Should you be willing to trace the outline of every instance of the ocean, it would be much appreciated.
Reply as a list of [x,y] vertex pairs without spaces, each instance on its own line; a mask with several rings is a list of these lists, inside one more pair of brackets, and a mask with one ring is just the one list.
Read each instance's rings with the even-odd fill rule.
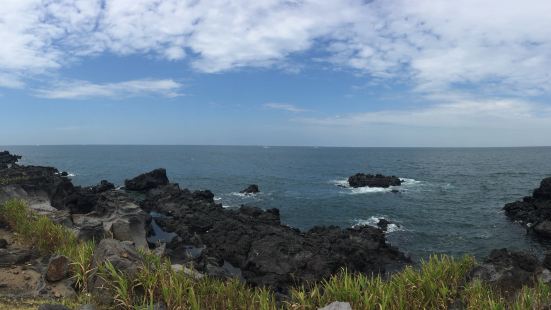
[[[69,173],[76,185],[94,185],[104,178],[120,186],[126,179],[159,167],[166,168],[170,180],[190,189],[210,189],[215,195],[215,199],[226,207],[235,207],[246,204],[264,208],[279,208],[283,224],[306,230],[316,225],[335,225],[346,227],[362,224],[375,224],[379,218],[385,218],[398,224],[390,227],[387,237],[390,242],[416,259],[425,258],[434,253],[443,253],[459,256],[468,253],[482,258],[495,248],[523,249],[540,255],[551,248],[551,244],[537,242],[518,224],[510,222],[502,211],[503,205],[529,195],[544,177],[551,176],[551,147],[517,148],[354,148],[308,147],[228,146],[5,146],[0,148],[23,156],[22,164],[53,166]],[[396,175],[405,181],[398,194],[386,189],[361,188],[353,189],[344,187],[347,177],[358,172]],[[261,193],[255,196],[244,196],[237,192],[253,183],[259,185]]]

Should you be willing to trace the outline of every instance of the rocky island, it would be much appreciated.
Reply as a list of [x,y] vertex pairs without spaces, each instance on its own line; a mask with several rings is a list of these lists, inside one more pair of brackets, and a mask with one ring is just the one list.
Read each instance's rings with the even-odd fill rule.
[[348,180],[349,186],[354,188],[363,187],[374,187],[387,188],[391,186],[401,186],[402,182],[399,177],[393,176],[385,176],[381,174],[376,174],[374,175],[370,174],[358,173],[349,177]]

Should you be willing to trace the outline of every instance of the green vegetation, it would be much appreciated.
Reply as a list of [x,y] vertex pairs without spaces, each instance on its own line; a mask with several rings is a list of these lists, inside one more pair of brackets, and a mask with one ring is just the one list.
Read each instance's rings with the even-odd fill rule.
[[[292,289],[288,300],[277,302],[274,293],[265,288],[252,288],[237,280],[223,281],[207,277],[193,278],[189,272],[173,270],[170,261],[159,257],[149,251],[140,251],[144,262],[135,278],[130,278],[108,263],[100,266],[98,273],[105,279],[119,309],[151,309],[156,302],[163,301],[169,309],[316,309],[335,301],[348,301],[354,309],[446,309],[453,305],[461,305],[467,309],[543,309],[551,304],[551,286],[540,282],[534,288],[524,287],[517,296],[503,296],[479,280],[468,282],[465,277],[476,263],[472,257],[457,259],[447,256],[433,256],[421,263],[419,268],[408,267],[386,279],[380,277],[351,273],[345,270],[319,283],[313,283]],[[95,245],[91,242],[79,242],[72,231],[50,221],[47,217],[38,215],[28,209],[23,202],[13,200],[0,207],[0,219],[6,223],[18,234],[20,241],[36,247],[44,253],[61,253],[72,259],[72,272],[83,296],[87,296],[87,278],[92,271],[91,263]]]

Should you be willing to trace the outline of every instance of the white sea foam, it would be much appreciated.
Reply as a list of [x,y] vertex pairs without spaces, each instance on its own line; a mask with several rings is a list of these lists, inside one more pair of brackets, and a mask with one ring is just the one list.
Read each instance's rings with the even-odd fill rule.
[[245,197],[250,197],[253,195],[249,195],[244,193],[236,192],[232,192],[231,195],[244,198]]
[[[352,227],[365,226],[377,227],[377,223],[382,219],[387,219],[388,221],[388,218],[384,216],[371,216],[370,218],[366,219],[355,219],[353,224]],[[386,232],[389,233],[399,231],[403,231],[404,229],[401,225],[397,225],[397,224],[392,223],[387,226],[387,228]]]
[[214,201],[219,201],[223,199],[220,197],[214,197]]
[[73,173],[68,173],[69,178],[70,177],[74,177],[76,175]]
[[391,186],[387,188],[373,187],[363,187],[353,188],[349,186],[348,179],[336,179],[329,182],[339,187],[347,189],[346,193],[351,194],[360,194],[377,193],[392,192],[393,190],[397,190],[401,192],[403,191],[407,191],[409,187],[423,183],[422,182],[414,179],[408,178],[399,178],[402,182],[401,186]]

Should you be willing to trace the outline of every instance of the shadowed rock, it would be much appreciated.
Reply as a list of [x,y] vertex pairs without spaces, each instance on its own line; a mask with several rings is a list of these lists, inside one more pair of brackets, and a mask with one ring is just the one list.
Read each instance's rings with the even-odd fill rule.
[[16,164],[19,159],[21,159],[21,156],[17,155],[13,155],[11,154],[7,151],[2,151],[4,152],[0,152],[0,169],[5,169],[10,167]]
[[360,187],[374,187],[387,188],[391,186],[397,186],[401,185],[401,181],[398,177],[394,176],[386,176],[379,174],[374,175],[370,174],[358,173],[348,178],[348,182],[350,186],[355,188]]
[[240,191],[240,193],[245,194],[255,194],[260,192],[258,185],[254,184],[251,184],[246,188]]
[[144,191],[168,184],[168,179],[166,174],[166,170],[162,168],[153,170],[147,173],[142,174],[132,179],[125,181],[125,189],[133,191]]
[[541,181],[539,188],[535,189],[532,196],[524,197],[522,201],[518,201],[506,204],[503,208],[507,217],[514,221],[517,221],[525,225],[528,229],[539,237],[545,239],[551,239],[551,178],[547,178]]
[[[215,276],[242,277],[251,284],[262,286],[266,285],[284,292],[290,285],[319,280],[332,274],[344,267],[353,272],[382,273],[388,268],[398,268],[409,261],[401,252],[387,244],[382,230],[372,227],[362,227],[343,229],[334,226],[328,227],[316,227],[304,232],[281,224],[278,209],[264,210],[246,205],[234,210],[226,209],[213,201],[213,195],[209,192],[193,192],[186,189],[180,189],[175,183],[149,190],[141,204],[145,210],[158,212],[164,216],[155,220],[166,232],[174,232],[179,236],[167,245],[167,252],[173,262],[182,263],[192,262],[199,271]],[[189,249],[201,249],[198,255],[192,256]]]

